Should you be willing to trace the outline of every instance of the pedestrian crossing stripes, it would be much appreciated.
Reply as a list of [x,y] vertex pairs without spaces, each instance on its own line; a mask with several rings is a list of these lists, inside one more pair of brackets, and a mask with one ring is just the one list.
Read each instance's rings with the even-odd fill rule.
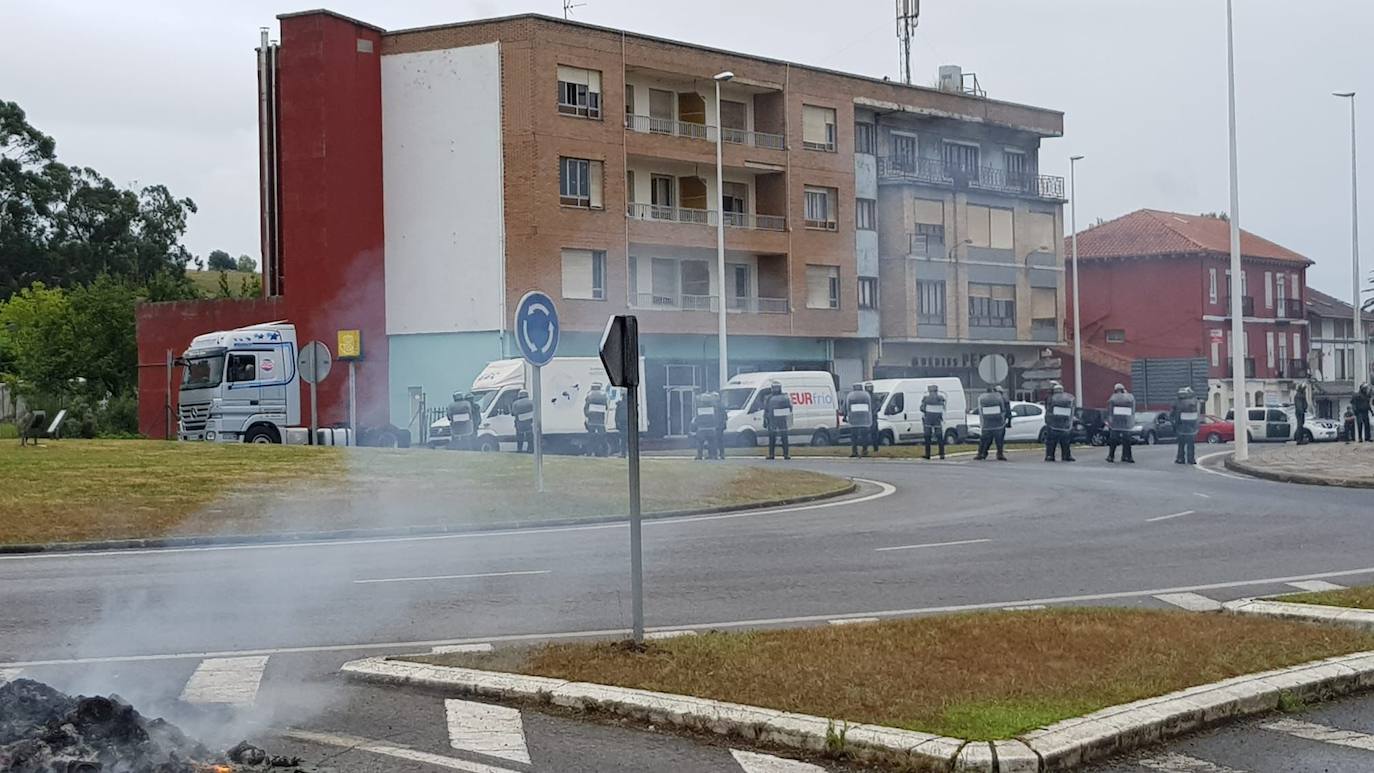
[[1309,592],[1318,592],[1344,590],[1348,587],[1320,580],[1312,580],[1310,581],[1299,581],[1287,583],[1292,587]]
[[1298,738],[1368,751],[1374,751],[1374,736],[1354,731],[1343,730],[1324,725],[1292,719],[1281,719],[1261,726],[1265,730],[1282,733]]
[[815,765],[798,761],[752,752],[737,750],[732,750],[732,755],[744,773],[823,773],[824,769]]
[[268,656],[248,656],[231,658],[212,658],[201,661],[187,682],[181,694],[181,701],[192,704],[226,704],[236,706],[251,706],[255,701],[268,660]]
[[448,732],[452,748],[525,764],[531,763],[526,741],[521,715],[518,709],[490,704],[453,699],[444,701]]
[[1159,594],[1153,597],[1158,600],[1190,611],[1205,612],[1221,610],[1221,604],[1214,600],[1196,593],[1181,593]]
[[1136,764],[1147,769],[1164,773],[1245,773],[1237,769],[1213,763],[1186,755],[1172,752],[1162,754],[1138,761]]

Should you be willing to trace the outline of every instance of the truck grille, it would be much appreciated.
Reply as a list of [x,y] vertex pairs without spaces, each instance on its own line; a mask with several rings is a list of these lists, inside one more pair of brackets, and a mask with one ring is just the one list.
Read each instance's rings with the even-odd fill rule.
[[199,431],[205,429],[208,419],[209,405],[179,405],[179,416],[183,431]]

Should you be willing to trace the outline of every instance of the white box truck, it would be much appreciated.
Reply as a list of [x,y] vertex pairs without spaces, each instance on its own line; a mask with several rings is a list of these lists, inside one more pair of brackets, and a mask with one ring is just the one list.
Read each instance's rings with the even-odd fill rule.
[[830,445],[839,437],[842,421],[838,411],[839,404],[833,375],[824,371],[745,372],[729,379],[721,394],[722,403],[727,413],[726,442],[743,447],[756,446],[761,438],[766,443],[767,433],[763,426],[764,407],[773,382],[777,380],[791,400],[793,408],[792,426],[789,435],[792,440],[808,439],[811,445]]
[[[608,390],[608,431],[619,431],[614,425],[616,402],[621,399],[620,390],[610,387],[604,367],[599,358],[563,357],[554,359],[540,369],[542,409],[541,417],[542,439],[545,450],[556,453],[578,451],[586,433],[583,411],[585,399],[592,383],[601,383]],[[486,452],[514,449],[516,440],[514,419],[511,408],[520,389],[528,389],[533,397],[530,378],[533,370],[523,359],[505,359],[489,363],[473,382],[471,389],[477,399],[481,415],[478,430],[477,449]],[[449,423],[447,417],[440,417],[430,425],[428,444],[432,447],[446,446],[449,441]],[[639,427],[641,432],[647,431],[647,415],[644,397],[643,375],[644,361],[640,359]]]
[[[198,335],[177,360],[183,371],[179,392],[179,439],[185,441],[240,442],[263,444],[309,444],[309,428],[301,425],[301,382],[297,361],[299,351],[294,324],[280,321]],[[409,433],[388,425],[374,428],[359,427],[360,444],[393,447],[409,445]],[[316,445],[355,445],[347,427],[324,427],[317,429]]]
[[879,404],[878,411],[879,434],[883,445],[924,442],[924,425],[920,405],[930,385],[934,385],[946,401],[943,430],[947,444],[962,442],[967,436],[968,419],[965,390],[958,377],[916,378],[882,379],[871,381]]

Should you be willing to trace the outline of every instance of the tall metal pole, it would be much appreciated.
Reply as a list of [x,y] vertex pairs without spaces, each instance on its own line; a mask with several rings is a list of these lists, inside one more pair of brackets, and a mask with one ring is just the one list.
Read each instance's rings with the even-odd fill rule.
[[349,409],[349,445],[357,445],[356,399],[356,362],[350,358],[348,365],[348,387]]
[[534,404],[533,428],[533,449],[536,490],[540,493],[544,492],[542,449],[542,382],[540,366],[532,366],[532,396]]
[[1362,327],[1360,288],[1360,260],[1358,242],[1358,197],[1356,151],[1355,92],[1351,92],[1337,92],[1332,95],[1349,99],[1351,128],[1352,246],[1352,281],[1353,333],[1358,342],[1355,348],[1354,369],[1359,376],[1357,384],[1369,381],[1368,364],[1365,360],[1366,339]]
[[1239,461],[1248,460],[1248,388],[1245,365],[1247,347],[1244,330],[1242,294],[1245,286],[1240,248],[1237,143],[1236,121],[1232,0],[1227,0],[1227,41],[1230,199],[1230,238],[1232,342],[1232,388],[1236,430],[1234,458]]
[[[626,435],[629,476],[632,604],[632,630],[634,643],[642,644],[644,639],[643,573],[642,564],[642,526],[640,480],[639,424],[639,384],[636,376],[636,382],[627,389],[627,414],[629,425]],[[635,352],[636,367],[639,356]],[[638,340],[636,334],[632,340]]]
[[733,75],[727,72],[719,74],[714,78],[715,92],[715,108],[717,127],[716,138],[717,236],[718,312],[719,388],[723,390],[729,378],[728,369],[727,337],[726,280],[724,211],[723,184],[723,125],[721,119],[721,94],[720,85],[722,80],[728,80]]
[[1074,388],[1078,406],[1082,408],[1084,389],[1082,371],[1082,332],[1080,302],[1080,284],[1078,266],[1078,231],[1076,225],[1076,162],[1083,159],[1082,155],[1070,156],[1070,184],[1073,298],[1074,334]]

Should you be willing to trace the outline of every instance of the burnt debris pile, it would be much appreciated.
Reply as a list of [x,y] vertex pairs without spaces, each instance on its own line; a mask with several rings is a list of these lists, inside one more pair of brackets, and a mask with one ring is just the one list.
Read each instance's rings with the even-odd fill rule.
[[16,773],[234,773],[273,768],[298,770],[298,760],[271,756],[258,748],[243,742],[224,754],[215,754],[163,719],[148,719],[117,697],[72,697],[34,680],[20,679],[0,685],[0,770]]

